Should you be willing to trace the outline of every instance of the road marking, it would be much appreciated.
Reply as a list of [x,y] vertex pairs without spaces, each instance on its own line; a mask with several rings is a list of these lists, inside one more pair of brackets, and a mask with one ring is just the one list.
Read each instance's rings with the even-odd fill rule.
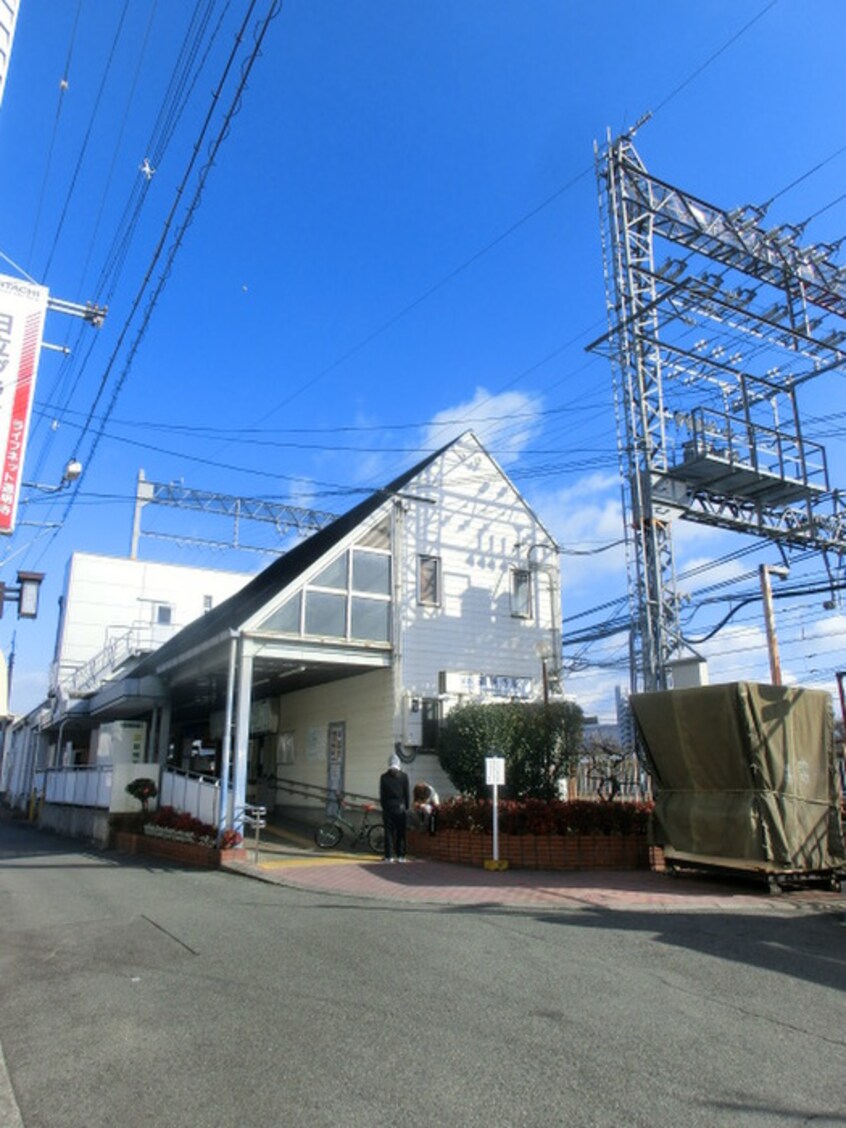
[[349,857],[340,857],[336,856],[325,857],[289,858],[270,861],[262,861],[259,865],[259,869],[294,868],[301,868],[317,866],[340,865],[359,865],[363,863],[372,864],[381,860],[377,855],[371,856]]
[[0,1123],[6,1128],[24,1128],[24,1124],[7,1069],[2,1047],[0,1045]]

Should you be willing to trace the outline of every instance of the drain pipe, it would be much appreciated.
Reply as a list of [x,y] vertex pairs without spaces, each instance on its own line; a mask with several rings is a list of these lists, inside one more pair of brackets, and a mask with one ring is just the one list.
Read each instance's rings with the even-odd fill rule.
[[235,675],[237,660],[237,654],[240,632],[231,630],[225,715],[221,767],[220,809],[218,815],[218,825],[217,842],[219,847],[223,832],[229,821],[230,770],[232,745],[232,730],[234,706]]

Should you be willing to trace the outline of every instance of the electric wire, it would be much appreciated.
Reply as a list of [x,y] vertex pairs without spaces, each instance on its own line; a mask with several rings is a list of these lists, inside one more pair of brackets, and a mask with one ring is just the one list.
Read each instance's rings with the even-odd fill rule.
[[48,277],[53,260],[76,187],[103,96],[115,57],[128,10],[129,0],[124,1],[105,66],[102,72],[93,107],[66,193],[64,204],[61,210],[49,253],[41,277]]
[[53,154],[65,95],[69,87],[71,63],[82,6],[82,0],[78,0],[72,28],[63,75],[59,85],[59,95],[44,172],[40,189],[35,213],[35,217],[27,261],[32,263],[36,242],[40,228],[40,224],[47,184],[49,180],[52,167]]

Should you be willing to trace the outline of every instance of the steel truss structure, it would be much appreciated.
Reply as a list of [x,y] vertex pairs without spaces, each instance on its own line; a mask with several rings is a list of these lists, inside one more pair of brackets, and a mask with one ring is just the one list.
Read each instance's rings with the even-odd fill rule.
[[[243,544],[240,540],[240,524],[245,520],[272,524],[280,538],[292,531],[300,533],[317,531],[336,519],[336,514],[283,504],[256,498],[246,498],[198,490],[179,483],[156,483],[147,480],[141,470],[138,477],[134,514],[130,558],[137,559],[139,540],[141,536],[175,540],[180,543],[267,553],[274,550]],[[144,507],[151,504],[172,508],[193,510],[212,515],[232,518],[233,532],[231,541],[225,543],[206,539],[145,531],[141,529],[141,517]]]
[[830,487],[824,448],[803,437],[796,390],[814,377],[846,368],[846,269],[833,263],[839,244],[799,245],[804,225],[764,228],[766,207],[742,207],[726,212],[648,174],[628,134],[611,141],[596,156],[609,331],[588,348],[607,356],[612,364],[626,535],[631,634],[631,690],[669,688],[671,663],[683,651],[673,559],[671,520],[679,517],[766,538],[783,548],[842,553],[846,550],[846,504]]

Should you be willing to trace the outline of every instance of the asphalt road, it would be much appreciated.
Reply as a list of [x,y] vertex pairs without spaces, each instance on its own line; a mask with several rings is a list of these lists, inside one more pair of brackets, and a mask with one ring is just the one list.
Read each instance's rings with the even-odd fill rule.
[[1,1128],[92,1128],[362,1125],[673,1126],[846,1124],[846,931],[840,915],[786,904],[783,912],[679,913],[468,907],[364,901],[265,884],[231,873],[169,868],[105,853],[4,821],[0,827],[0,1120]]

